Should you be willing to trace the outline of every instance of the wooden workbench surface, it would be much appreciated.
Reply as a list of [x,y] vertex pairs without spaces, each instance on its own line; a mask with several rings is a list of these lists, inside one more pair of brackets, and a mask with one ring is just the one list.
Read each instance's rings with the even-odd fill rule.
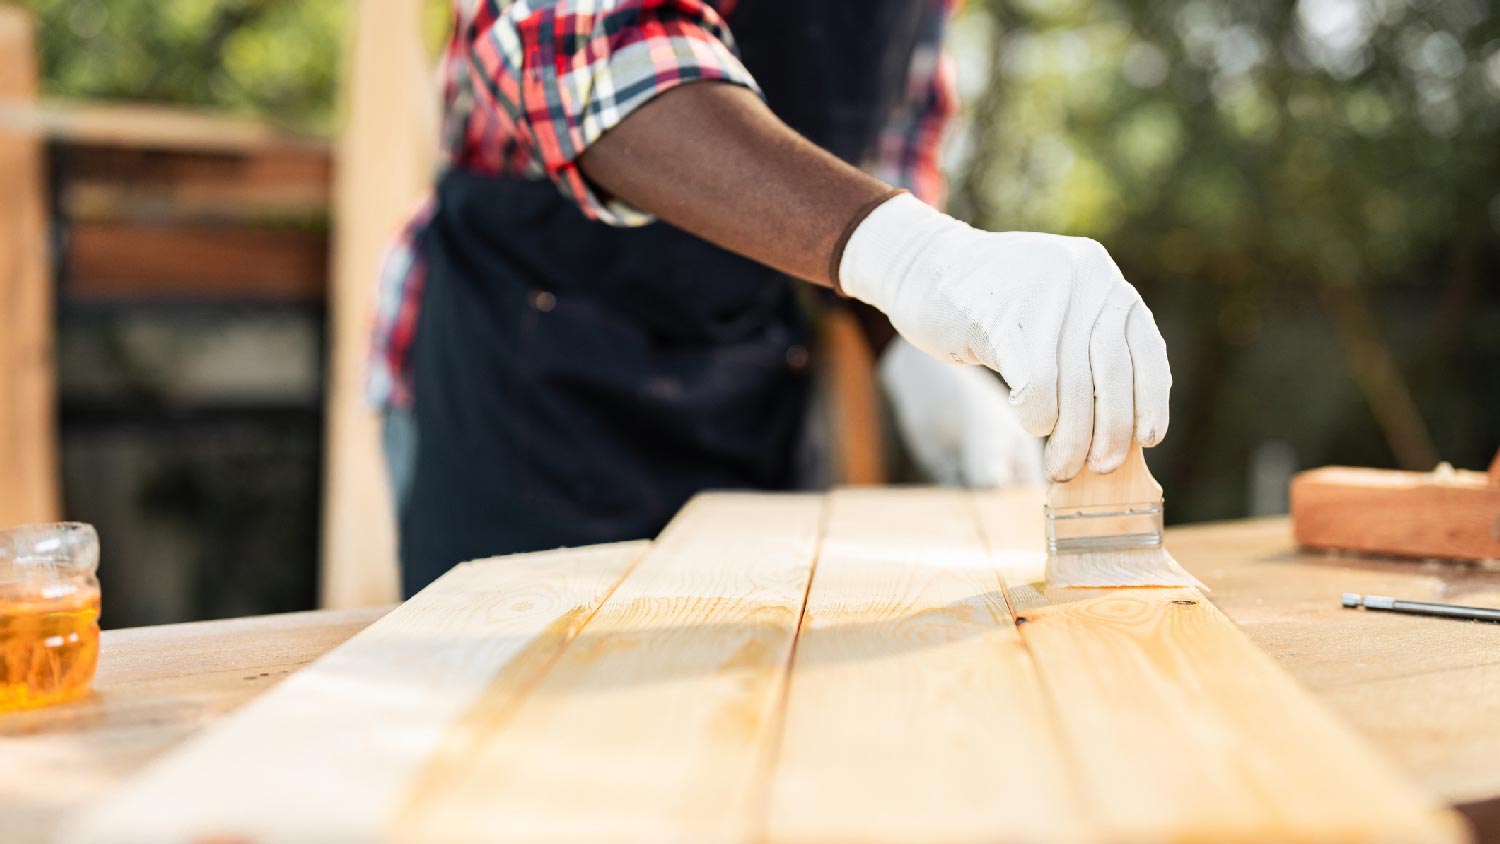
[[[1443,566],[1297,554],[1291,548],[1286,520],[1270,519],[1173,529],[1168,543],[1176,555],[1214,590],[1210,597],[1286,670],[1385,752],[1422,787],[1466,812],[1482,841],[1500,841],[1500,655],[1500,626],[1350,611],[1339,608],[1339,593],[1351,592],[1500,606],[1500,574]],[[54,709],[0,716],[0,810],[8,842],[43,842],[61,817],[143,766],[150,759],[356,633],[387,611],[376,607],[106,632],[95,694],[87,700]]]

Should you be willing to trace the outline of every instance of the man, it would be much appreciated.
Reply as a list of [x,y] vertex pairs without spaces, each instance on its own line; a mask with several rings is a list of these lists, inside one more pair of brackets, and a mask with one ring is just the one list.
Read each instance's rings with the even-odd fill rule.
[[[949,72],[937,57],[949,4],[930,0],[486,0],[460,16],[445,59],[445,169],[433,198],[386,262],[371,381],[372,395],[384,408],[398,498],[403,587],[409,595],[457,562],[474,557],[653,535],[688,497],[703,488],[790,488],[807,399],[805,310],[794,279],[835,290],[864,311],[873,336],[900,333],[881,353],[881,374],[912,452],[943,481],[983,485],[1026,476],[1031,436],[1048,436],[1044,469],[1055,479],[1119,466],[1133,438],[1153,446],[1167,431],[1170,378],[1164,343],[1147,308],[1099,243],[1045,234],[982,232],[937,212],[936,143],[952,107]],[[998,371],[1006,387],[974,365]]]

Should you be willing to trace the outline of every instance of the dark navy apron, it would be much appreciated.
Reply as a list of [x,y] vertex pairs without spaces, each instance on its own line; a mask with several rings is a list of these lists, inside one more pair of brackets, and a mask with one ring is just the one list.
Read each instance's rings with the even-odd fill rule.
[[[428,270],[412,352],[417,448],[410,492],[399,515],[403,591],[412,594],[458,562],[486,556],[654,536],[690,496],[704,489],[790,489],[808,398],[808,326],[793,280],[663,223],[624,229],[589,220],[549,182],[455,172],[443,176],[426,237]],[[901,95],[926,4],[911,0],[740,0],[729,20],[743,59],[776,114],[806,136],[853,164],[866,159],[896,99]]]

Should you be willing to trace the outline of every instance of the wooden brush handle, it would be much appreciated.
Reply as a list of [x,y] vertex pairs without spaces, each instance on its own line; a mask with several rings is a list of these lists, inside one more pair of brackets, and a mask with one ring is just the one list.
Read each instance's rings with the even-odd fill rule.
[[1161,500],[1162,489],[1150,472],[1145,462],[1143,450],[1139,443],[1133,441],[1125,461],[1116,471],[1106,474],[1097,474],[1086,467],[1070,481],[1051,484],[1047,494],[1047,506],[1060,508],[1153,501]]

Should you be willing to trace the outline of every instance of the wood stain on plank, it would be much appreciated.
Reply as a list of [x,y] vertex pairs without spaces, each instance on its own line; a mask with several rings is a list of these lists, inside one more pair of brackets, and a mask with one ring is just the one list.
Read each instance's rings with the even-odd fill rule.
[[972,500],[967,492],[928,490],[838,490],[830,496],[829,520],[811,587],[789,682],[783,737],[770,777],[765,842],[909,842],[913,841],[1036,842],[1081,840],[1080,806],[1067,781],[1040,684],[1005,603],[1001,578],[978,532]]
[[[1452,818],[1394,776],[1377,753],[1328,716],[1194,590],[1075,590],[1066,604],[1032,588],[1018,614],[1009,611],[1044,555],[1030,546],[1041,516],[1022,493],[995,494],[1005,509],[979,513],[992,555],[978,538],[968,492],[836,492],[825,531],[821,496],[713,495],[695,500],[621,583],[632,545],[530,556],[461,568],[380,624],[258,700],[112,798],[75,842],[186,842],[204,834],[253,836],[258,841],[395,839],[416,842],[745,842],[1090,840],[1108,842],[1457,842],[1464,836]],[[551,662],[525,637],[571,636]],[[424,782],[433,750],[449,754],[442,781]],[[589,620],[567,614],[585,605],[600,607]],[[503,688],[515,689],[519,701],[494,699]]]
[[1091,827],[1102,841],[1167,841],[1260,844],[1264,842],[1455,842],[1467,839],[1458,819],[1412,788],[1374,751],[1310,698],[1197,589],[1043,589],[1038,582],[1045,557],[1039,490],[995,490],[974,493],[980,523],[1005,579],[1008,601],[1024,622],[1016,628],[1039,671],[1070,775],[1080,788]]
[[692,500],[513,712],[470,739],[468,752],[446,769],[439,787],[423,787],[422,798],[408,806],[396,828],[397,840],[446,844],[520,842],[735,842],[747,840],[754,823],[755,797],[783,695],[786,668],[806,592],[822,519],[822,496],[718,494]]
[[525,693],[559,657],[565,645],[573,640],[597,610],[596,606],[571,608],[544,629],[492,678],[478,700],[447,729],[440,743],[426,761],[396,818],[392,836],[395,841],[414,838],[413,826],[420,823],[420,807],[437,799],[461,779],[473,749],[507,722]]
[[1347,728],[1323,711],[1196,590],[1121,589],[1099,596],[1032,609],[1020,634],[1036,660],[1061,729],[1067,756],[1097,826],[1113,841],[1279,842],[1459,841],[1465,838],[1454,816],[1419,795]]
[[[503,710],[496,691],[523,685],[596,608],[649,544],[637,542],[523,555],[464,564],[445,574],[421,593],[317,661],[161,759],[63,831],[61,840],[75,844],[178,844],[211,836],[244,838],[264,842],[384,840],[431,753],[442,748],[450,726],[487,695],[491,706]],[[513,682],[491,683],[498,674]]]

